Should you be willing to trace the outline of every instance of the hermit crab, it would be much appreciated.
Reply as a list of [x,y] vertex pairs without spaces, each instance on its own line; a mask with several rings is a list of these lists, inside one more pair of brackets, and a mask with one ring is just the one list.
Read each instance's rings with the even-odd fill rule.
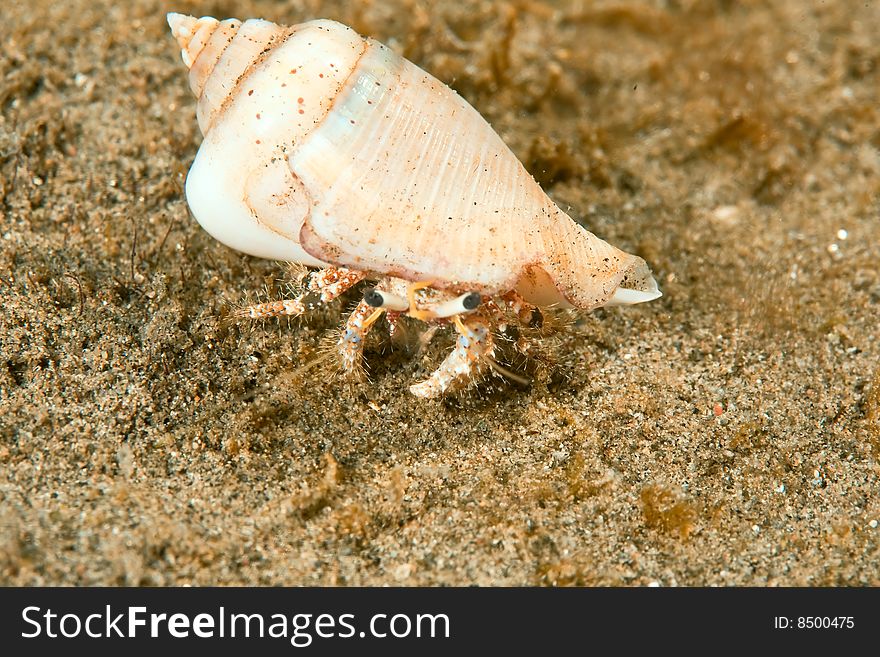
[[635,304],[661,296],[645,260],[615,248],[578,225],[551,201],[482,116],[455,91],[385,46],[331,20],[314,20],[287,28],[264,20],[219,20],[172,13],[166,17],[189,72],[190,87],[198,100],[197,119],[204,138],[186,180],[186,196],[194,217],[212,236],[230,247],[255,256],[298,263],[313,269],[297,298],[252,304],[242,314],[249,317],[297,316],[334,299],[362,281],[372,281],[341,331],[334,348],[345,372],[360,372],[366,333],[383,315],[392,329],[403,315],[429,324],[450,326],[457,332],[455,347],[434,373],[409,389],[417,396],[431,398],[464,387],[487,370],[506,371],[495,359],[497,326],[512,320],[533,324],[549,306],[589,310],[603,306]]

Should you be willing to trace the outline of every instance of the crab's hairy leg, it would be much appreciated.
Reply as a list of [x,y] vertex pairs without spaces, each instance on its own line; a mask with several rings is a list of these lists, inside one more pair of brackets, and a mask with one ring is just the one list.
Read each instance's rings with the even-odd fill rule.
[[414,395],[424,398],[436,398],[447,392],[464,386],[484,373],[490,362],[494,349],[494,339],[491,325],[488,319],[479,313],[474,313],[462,319],[459,315],[452,319],[458,333],[456,344],[452,351],[435,371],[425,380],[409,387]]
[[236,318],[249,319],[263,319],[275,317],[295,317],[329,302],[336,298],[365,278],[366,274],[359,271],[333,267],[329,267],[310,273],[306,291],[292,299],[284,299],[248,305],[243,307],[235,313]]
[[371,327],[382,315],[385,311],[381,308],[374,308],[362,300],[348,318],[337,343],[337,348],[341,361],[342,370],[347,374],[360,379],[363,375],[363,353],[365,339]]
[[366,278],[366,273],[355,270],[335,267],[329,267],[312,272],[307,284],[309,291],[316,291],[321,294],[323,304],[336,298],[355,285]]
[[386,319],[388,326],[389,338],[394,339],[400,327],[400,319],[402,312],[386,311]]

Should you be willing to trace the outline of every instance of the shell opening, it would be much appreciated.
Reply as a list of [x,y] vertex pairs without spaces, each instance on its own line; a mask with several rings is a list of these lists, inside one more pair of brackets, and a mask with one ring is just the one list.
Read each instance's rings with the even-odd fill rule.
[[638,257],[626,271],[618,287],[609,301],[603,305],[608,307],[641,303],[653,300],[663,296],[657,284],[644,260]]

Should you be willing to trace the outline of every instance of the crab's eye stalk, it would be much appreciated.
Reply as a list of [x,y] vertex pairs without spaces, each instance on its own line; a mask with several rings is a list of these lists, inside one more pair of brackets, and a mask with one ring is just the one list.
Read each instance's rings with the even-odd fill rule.
[[476,292],[472,292],[465,295],[461,298],[461,302],[464,309],[468,311],[474,310],[480,306],[482,302],[482,298],[480,294]]
[[398,312],[406,311],[409,307],[409,303],[406,299],[388,292],[382,291],[373,288],[366,291],[363,296],[363,301],[368,305],[375,308],[382,308],[389,311]]
[[472,292],[461,295],[438,305],[432,309],[433,316],[439,318],[447,318],[474,310],[480,306],[482,302],[482,298],[480,294],[476,292]]

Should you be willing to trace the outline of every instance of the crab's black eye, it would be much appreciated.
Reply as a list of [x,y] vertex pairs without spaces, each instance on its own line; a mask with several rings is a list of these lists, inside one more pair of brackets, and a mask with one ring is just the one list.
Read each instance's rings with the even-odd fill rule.
[[464,296],[462,300],[462,305],[465,310],[473,310],[477,308],[482,303],[482,299],[480,294],[476,292],[472,292]]
[[377,308],[382,307],[384,303],[384,298],[381,293],[374,288],[364,291],[363,301],[370,306]]

